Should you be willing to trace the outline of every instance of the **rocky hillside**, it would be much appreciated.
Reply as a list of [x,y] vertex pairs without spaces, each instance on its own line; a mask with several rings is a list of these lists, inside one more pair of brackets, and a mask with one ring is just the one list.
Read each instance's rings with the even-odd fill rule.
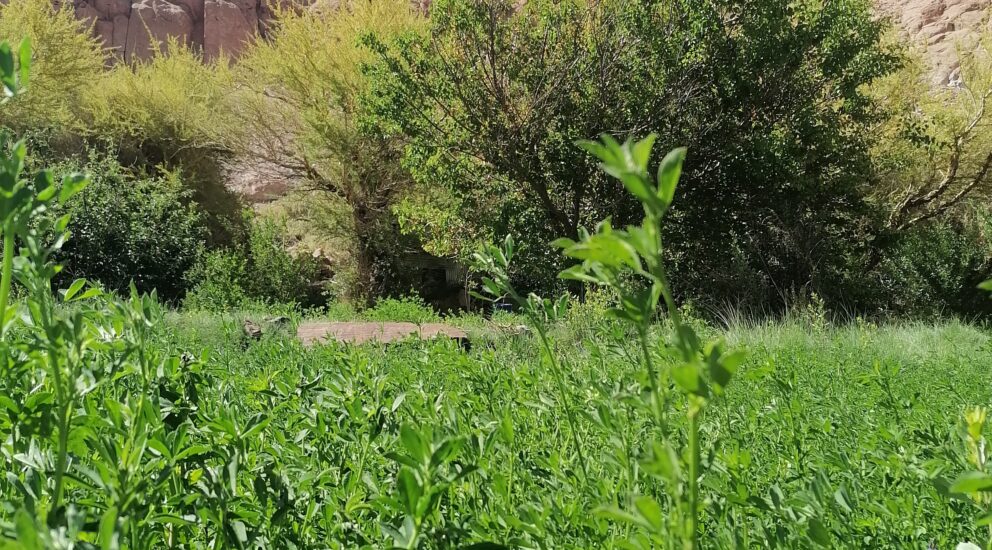
[[128,61],[146,58],[151,54],[153,40],[160,43],[172,37],[187,45],[201,48],[206,58],[212,59],[222,51],[235,55],[242,49],[246,41],[264,32],[268,21],[272,19],[271,1],[266,0],[72,0],[76,13],[80,18],[93,22],[95,32],[109,48]]
[[888,16],[905,32],[912,42],[926,47],[926,52],[933,65],[935,83],[944,84],[956,76],[957,63],[956,48],[959,42],[986,22],[992,0],[876,0],[880,13]]
[[[235,56],[255,36],[264,35],[267,24],[273,17],[272,0],[71,0],[78,16],[93,22],[96,35],[126,60],[144,59],[151,54],[151,38],[160,43],[171,36],[186,44],[202,49],[206,58],[212,59],[222,51]],[[927,45],[929,55],[934,62],[936,80],[945,82],[955,69],[954,50],[957,40],[978,27],[986,16],[992,0],[875,0],[881,13],[892,18],[914,42]],[[430,0],[414,0],[414,4],[424,8]],[[276,0],[280,6],[294,0]]]
[[[152,55],[152,43],[162,43],[172,37],[187,45],[200,49],[208,60],[217,57],[222,51],[236,57],[247,42],[260,35],[264,36],[268,23],[274,18],[274,12],[292,5],[311,5],[315,0],[55,0],[56,6],[64,1],[71,1],[78,17],[92,22],[97,36],[101,38],[105,45],[127,61],[144,59]],[[425,10],[430,0],[412,0],[413,6]],[[333,3],[337,0],[324,0]]]

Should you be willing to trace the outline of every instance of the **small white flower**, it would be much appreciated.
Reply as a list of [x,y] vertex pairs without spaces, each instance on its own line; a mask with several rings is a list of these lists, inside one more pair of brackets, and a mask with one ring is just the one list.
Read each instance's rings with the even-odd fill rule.
[[980,547],[973,543],[969,542],[961,542],[956,546],[956,550],[982,550]]

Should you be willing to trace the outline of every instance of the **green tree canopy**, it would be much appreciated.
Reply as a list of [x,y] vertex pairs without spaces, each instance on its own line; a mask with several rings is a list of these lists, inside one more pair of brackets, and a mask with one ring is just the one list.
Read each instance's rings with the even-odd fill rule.
[[[521,5],[499,0],[441,0],[433,6],[430,31],[389,43],[371,40],[381,62],[372,68],[371,108],[385,128],[409,138],[405,159],[422,187],[448,190],[431,194],[457,204],[462,219],[482,235],[509,232],[525,234],[524,242],[546,242],[554,234],[575,235],[578,228],[610,215],[618,226],[637,219],[640,207],[575,148],[572,142],[601,134],[636,135],[657,130],[661,147],[690,146],[682,188],[687,196],[672,213],[672,230],[667,243],[677,289],[686,295],[703,289],[718,298],[747,294],[759,298],[811,285],[823,292],[823,280],[860,252],[849,243],[875,221],[867,215],[858,191],[871,173],[865,131],[876,112],[861,87],[898,66],[898,57],[880,44],[885,24],[873,18],[867,0],[813,1],[711,0],[567,2],[540,0]],[[528,270],[527,283],[539,286],[553,269],[546,248],[533,245],[531,265],[547,266],[540,272]]]

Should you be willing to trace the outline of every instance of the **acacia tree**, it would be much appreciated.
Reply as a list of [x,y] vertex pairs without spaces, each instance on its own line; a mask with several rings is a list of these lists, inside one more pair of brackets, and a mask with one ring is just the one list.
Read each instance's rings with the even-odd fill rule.
[[18,102],[6,106],[0,124],[21,133],[34,130],[41,130],[53,137],[59,137],[81,128],[84,108],[81,90],[92,85],[95,76],[102,71],[107,56],[86,25],[75,17],[71,4],[55,8],[50,0],[21,0],[14,2],[0,2],[0,39],[14,43],[27,36],[32,42],[36,61],[32,69],[31,93]]
[[276,177],[297,182],[300,191],[328,194],[344,206],[350,218],[343,226],[353,238],[353,256],[358,275],[353,287],[356,297],[368,298],[381,292],[388,276],[391,251],[396,246],[390,207],[409,179],[399,164],[399,150],[394,140],[362,125],[361,96],[366,92],[366,80],[360,69],[371,54],[359,44],[364,32],[388,36],[417,27],[418,17],[407,0],[368,1],[344,1],[333,7],[280,13],[269,40],[256,42],[239,61],[235,107],[243,124],[242,131],[230,137],[239,151],[256,169],[274,171]]
[[884,177],[878,195],[891,208],[886,227],[894,232],[903,232],[921,223],[947,214],[970,198],[987,192],[992,175],[992,115],[992,34],[987,32],[959,47],[959,66],[945,86],[936,89],[926,84],[927,67],[916,57],[902,70],[879,84],[875,92],[891,115],[881,130],[886,137],[875,154]]
[[[522,4],[498,0],[444,0],[434,3],[429,34],[406,37],[392,44],[372,41],[381,62],[373,71],[374,110],[384,128],[410,139],[406,159],[420,185],[450,189],[465,221],[493,232],[525,233],[524,242],[541,242],[553,234],[575,235],[578,228],[610,215],[618,225],[637,219],[637,206],[573,148],[572,142],[606,133],[623,136],[658,131],[663,146],[688,145],[691,152],[683,182],[687,198],[672,212],[673,230],[668,239],[676,286],[682,293],[753,294],[760,300],[777,289],[826,284],[844,267],[835,263],[858,253],[836,249],[860,241],[852,235],[871,223],[858,186],[870,175],[865,130],[873,117],[872,103],[859,87],[890,71],[899,60],[879,44],[884,24],[872,18],[869,4],[862,0],[804,2],[707,0],[567,2],[535,1]],[[532,246],[533,264],[546,264],[549,254],[540,246]],[[755,281],[756,288],[741,288],[744,279]],[[541,274],[531,274],[530,284],[538,284]]]

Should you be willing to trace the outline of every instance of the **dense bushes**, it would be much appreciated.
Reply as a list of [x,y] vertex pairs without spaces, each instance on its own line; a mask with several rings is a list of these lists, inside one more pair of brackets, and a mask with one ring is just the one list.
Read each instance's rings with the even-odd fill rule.
[[[571,145],[605,131],[620,135],[658,131],[661,146],[688,145],[683,198],[674,209],[665,251],[676,295],[705,311],[729,305],[772,313],[797,297],[817,294],[833,309],[930,315],[936,310],[975,313],[981,304],[947,293],[986,274],[984,236],[962,221],[963,206],[986,188],[989,133],[984,106],[992,80],[987,38],[962,54],[962,86],[934,91],[927,88],[926,67],[885,36],[886,22],[872,18],[868,1],[807,2],[696,0],[629,2],[438,0],[425,19],[404,0],[343,2],[280,16],[264,40],[249,46],[239,60],[204,63],[199,53],[174,43],[147,61],[104,67],[105,54],[68,9],[53,12],[43,0],[22,0],[0,6],[0,37],[32,36],[38,61],[29,97],[3,108],[0,126],[43,138],[47,160],[86,157],[89,150],[113,151],[91,168],[100,173],[92,192],[110,195],[110,179],[135,190],[122,200],[134,215],[163,211],[174,200],[182,220],[162,233],[162,243],[193,243],[160,276],[148,273],[158,260],[148,257],[119,262],[93,248],[64,259],[72,269],[119,289],[130,273],[143,288],[154,286],[172,300],[204,278],[202,303],[229,304],[260,299],[307,302],[311,299],[305,274],[259,283],[254,271],[307,270],[284,257],[262,266],[239,202],[226,183],[274,183],[299,190],[290,209],[295,234],[308,234],[304,246],[323,249],[334,264],[335,296],[363,303],[412,290],[401,260],[411,251],[463,258],[480,243],[514,233],[521,244],[513,278],[524,289],[563,288],[554,275],[568,264],[546,245],[557,235],[571,235],[607,216],[619,227],[639,217],[639,207]],[[78,223],[110,239],[110,227],[135,227],[121,212],[101,218],[96,207],[76,212]],[[940,243],[946,259],[938,275],[924,262],[926,244]],[[199,250],[209,251],[184,278],[175,276]],[[189,218],[191,200],[198,205],[198,221]],[[134,247],[153,236],[137,235],[129,239]]]
[[[873,19],[868,2],[750,2],[746,6],[717,1],[565,3],[452,0],[434,3],[430,32],[393,42],[371,41],[383,62],[371,72],[377,95],[369,101],[382,126],[411,139],[405,160],[422,186],[445,186],[457,196],[460,217],[486,237],[511,232],[530,245],[525,264],[548,266],[547,241],[554,234],[575,236],[578,229],[609,215],[621,226],[637,218],[640,209],[573,147],[571,142],[604,132],[625,135],[657,130],[664,146],[689,145],[683,201],[673,210],[673,230],[667,241],[676,290],[703,302],[727,299],[774,303],[783,290],[810,287],[824,294],[841,294],[852,261],[862,252],[857,246],[875,223],[858,187],[872,177],[866,149],[875,112],[862,87],[895,68],[898,58],[880,43],[884,25]],[[521,283],[528,287],[548,287],[552,270],[527,270]],[[740,293],[735,272],[759,283],[754,292]]]
[[0,3],[0,39],[16,44],[24,37],[32,41],[34,63],[30,83],[31,92],[20,100],[4,106],[0,120],[0,125],[22,132],[28,130],[43,130],[50,138],[69,139],[83,131],[86,117],[85,96],[100,78],[106,57],[99,42],[91,36],[85,24],[76,19],[71,2],[61,3],[62,8],[53,10],[53,2],[46,0],[18,0]]
[[219,310],[268,304],[298,304],[307,305],[319,303],[321,299],[320,289],[315,286],[319,266],[312,257],[301,255],[295,256],[289,251],[283,227],[278,221],[258,218],[248,215],[249,235],[244,246],[209,251],[189,274],[188,280],[196,284],[185,301],[187,307],[196,309]]
[[983,294],[975,290],[977,285],[987,278],[992,266],[992,247],[988,240],[988,218],[973,221],[938,222],[915,227],[900,235],[897,242],[889,249],[878,271],[878,286],[871,297],[879,310],[900,315],[929,316],[958,313],[970,316],[985,315],[992,312],[992,302]]
[[157,289],[160,298],[175,302],[186,290],[186,273],[195,263],[203,248],[205,229],[202,215],[178,174],[154,177],[136,176],[106,155],[94,155],[84,162],[64,162],[53,169],[57,174],[81,171],[90,174],[91,183],[85,190],[54,210],[54,215],[71,214],[74,220],[72,239],[65,244],[57,256],[65,268],[58,281],[65,284],[78,277],[99,281],[108,289],[126,292],[131,281],[142,293]]

